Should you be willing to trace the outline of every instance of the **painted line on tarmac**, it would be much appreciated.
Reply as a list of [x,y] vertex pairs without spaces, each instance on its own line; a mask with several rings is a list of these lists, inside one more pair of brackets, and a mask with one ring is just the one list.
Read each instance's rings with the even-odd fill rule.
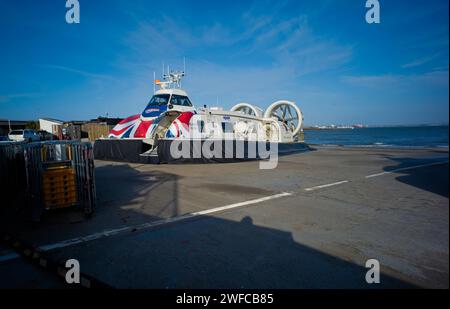
[[[442,161],[431,163],[418,165],[391,170],[373,174],[365,176],[366,180],[367,179],[384,175],[391,174],[402,171],[410,170],[420,168],[432,166],[446,164],[450,162],[447,159],[446,161]],[[316,190],[330,187],[342,184],[348,183],[351,181],[347,180],[342,180],[344,181],[340,181],[328,184],[320,185],[303,189],[306,191],[312,191]]]
[[308,188],[303,189],[306,191],[313,191],[319,189],[326,188],[342,184],[350,182],[349,180],[342,180],[344,181],[340,181],[328,184],[321,185]]
[[402,171],[420,168],[444,164],[449,163],[448,159],[447,161],[441,161],[432,163],[424,164],[413,166],[395,169],[394,170],[386,171],[378,173],[365,176],[366,179],[371,178],[389,174],[391,174]]
[[[67,280],[66,276],[68,271],[68,268],[65,261],[51,258],[46,255],[42,250],[20,240],[12,235],[2,233],[0,238],[0,240],[13,249],[15,253],[22,257],[25,261],[45,269],[47,272],[58,275],[61,280],[67,284]],[[80,272],[80,281],[77,287],[88,288],[112,288],[109,285],[84,272]]]
[[[86,242],[119,234],[120,233],[135,231],[150,228],[157,227],[181,221],[214,213],[222,212],[227,210],[239,208],[250,205],[256,204],[270,200],[290,196],[294,193],[284,192],[278,194],[232,204],[214,208],[191,213],[175,217],[155,221],[138,225],[130,226],[114,229],[92,234],[87,236],[79,237],[59,242],[38,247],[43,252],[66,247]],[[0,262],[11,260],[19,257],[20,255],[8,252],[8,253],[0,257]]]
[[7,250],[5,254],[1,256],[0,257],[0,263],[6,261],[14,259],[19,257],[20,255],[16,253],[12,250]]

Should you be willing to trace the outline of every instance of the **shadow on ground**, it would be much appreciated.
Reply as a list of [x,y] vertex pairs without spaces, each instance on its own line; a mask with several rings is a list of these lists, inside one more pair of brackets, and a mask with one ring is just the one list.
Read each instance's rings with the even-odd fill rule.
[[[79,259],[82,271],[115,287],[134,288],[412,288],[410,284],[383,274],[379,285],[368,285],[365,280],[366,268],[295,242],[290,232],[254,225],[250,217],[244,217],[237,221],[224,219],[217,216],[205,216],[152,229],[138,230],[58,249],[48,252],[50,257],[57,260]],[[19,236],[23,240],[39,245],[100,232],[104,230],[159,220],[165,217],[157,214],[167,213],[171,216],[178,216],[178,193],[177,176],[159,172],[140,172],[125,164],[100,166],[96,170],[97,191],[99,204],[95,216],[88,220],[71,221],[74,209],[49,213],[40,226],[33,229],[17,218],[2,218],[6,230]],[[48,278],[31,273],[29,265],[21,267],[13,260],[0,263],[0,287],[46,287]],[[15,281],[9,280],[14,265]],[[357,261],[360,265],[366,261]]]
[[[135,234],[92,244],[80,250],[73,248],[72,255],[82,252],[79,256],[81,263],[89,260],[93,252],[100,252],[99,262],[90,269],[92,273],[114,286],[124,288],[412,288],[410,284],[383,274],[379,285],[368,285],[365,280],[366,268],[303,245],[294,241],[290,232],[254,225],[251,218],[247,216],[238,221],[233,221],[215,217],[203,217],[190,222],[185,222],[153,230],[139,232]],[[113,265],[125,265],[109,272]],[[70,256],[61,252],[58,257]]]
[[24,238],[36,245],[43,245],[53,242],[91,234],[107,229],[114,229],[124,226],[138,224],[161,219],[162,214],[169,216],[178,216],[177,175],[160,172],[141,172],[131,167],[127,164],[112,164],[96,167],[95,173],[96,181],[97,203],[94,215],[89,219],[85,217],[83,211],[76,207],[61,209],[49,210],[42,216],[41,221],[38,225],[31,224],[31,210],[17,205],[9,205],[0,209],[1,213],[0,219],[1,229],[8,231],[20,238]]
[[[402,175],[396,177],[397,180],[401,182],[423,190],[437,194],[449,198],[449,165],[446,163],[423,169],[420,168],[416,169],[411,169],[397,172]],[[413,166],[430,164],[443,161],[443,159],[438,160],[434,159],[424,159],[389,157],[385,157],[397,164],[395,165],[384,167],[384,171],[390,171]]]

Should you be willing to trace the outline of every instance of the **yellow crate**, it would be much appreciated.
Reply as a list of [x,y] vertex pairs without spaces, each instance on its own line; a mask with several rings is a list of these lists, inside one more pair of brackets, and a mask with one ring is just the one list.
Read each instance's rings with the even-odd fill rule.
[[65,167],[66,168],[49,169],[45,170],[43,174],[44,175],[44,179],[50,179],[54,177],[62,177],[66,178],[71,177],[75,175],[75,172],[73,168],[69,168]]
[[77,201],[76,194],[74,193],[70,193],[69,195],[65,196],[47,196],[44,200],[45,204],[51,205],[55,205],[72,203],[76,203]]
[[76,192],[76,187],[74,186],[66,186],[64,187],[60,186],[58,187],[54,187],[46,188],[45,187],[43,191],[44,195],[57,194],[64,194],[70,192]]
[[62,179],[64,178],[52,178],[50,181],[50,179],[43,182],[43,185],[46,187],[59,186],[66,186],[74,183],[76,179],[72,178],[73,179],[68,178]]
[[75,188],[76,186],[75,179],[71,179],[67,180],[57,181],[52,181],[44,182],[43,187],[44,191],[47,190],[52,190],[60,188]]
[[45,203],[45,207],[48,209],[54,209],[70,207],[77,203],[75,199],[64,199],[66,200],[58,199],[60,200],[55,200],[49,201]]
[[69,173],[45,173],[44,171],[44,175],[43,180],[46,181],[53,181],[59,179],[70,179],[75,178],[75,174]]
[[76,198],[76,192],[74,191],[70,191],[66,192],[48,193],[45,192],[44,195],[44,201],[55,200],[70,198]]
[[74,168],[67,166],[51,166],[53,167],[48,167],[45,171],[45,172],[52,173],[75,173],[75,172]]
[[73,168],[65,167],[53,167],[44,171],[43,176],[43,199],[47,209],[68,207],[78,202],[77,199],[75,172]]
[[44,173],[44,185],[50,185],[54,184],[63,183],[74,182],[75,180],[75,175],[68,174],[54,175],[45,175]]
[[59,181],[47,182],[43,184],[43,190],[54,190],[58,188],[65,188],[69,189],[72,188],[76,188],[76,185],[75,180],[61,180],[63,181]]
[[69,167],[58,167],[56,168],[49,168],[44,171],[44,177],[49,176],[68,175],[73,175],[75,174],[75,170],[73,168]]

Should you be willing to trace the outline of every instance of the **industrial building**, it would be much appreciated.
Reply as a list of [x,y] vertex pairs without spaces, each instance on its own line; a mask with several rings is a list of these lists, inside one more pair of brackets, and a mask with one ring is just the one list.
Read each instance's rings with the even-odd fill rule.
[[14,120],[0,119],[0,136],[4,136],[8,135],[9,132],[13,130],[24,129],[25,129],[29,121],[20,121]]

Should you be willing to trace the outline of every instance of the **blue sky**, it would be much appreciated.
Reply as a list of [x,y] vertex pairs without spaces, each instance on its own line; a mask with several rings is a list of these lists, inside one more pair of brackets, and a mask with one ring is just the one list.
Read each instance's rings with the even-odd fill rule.
[[448,123],[449,112],[448,67],[449,51],[448,0],[419,1],[381,0],[381,24],[365,23],[365,0],[303,1],[173,1],[103,1],[79,0],[81,8],[81,24],[65,23],[65,1],[0,0],[0,118],[27,119],[50,117],[66,120],[94,118],[98,116],[124,117],[141,112],[152,95],[153,70],[160,76],[163,61],[175,68],[182,68],[184,56],[187,62],[187,76],[183,84],[195,105],[220,105],[228,109],[237,102],[249,102],[264,108],[277,99],[296,100],[304,114],[306,124],[361,123],[376,125]]

